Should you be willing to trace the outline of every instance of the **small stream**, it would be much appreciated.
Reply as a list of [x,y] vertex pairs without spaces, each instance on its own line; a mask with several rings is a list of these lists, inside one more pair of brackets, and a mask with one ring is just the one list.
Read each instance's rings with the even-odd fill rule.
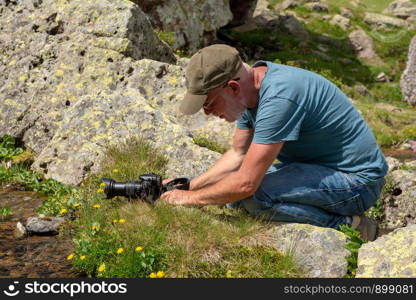
[[22,191],[11,189],[0,190],[0,207],[9,206],[13,214],[8,218],[0,217],[0,278],[15,278],[19,277],[28,278],[57,278],[80,277],[81,275],[72,270],[71,263],[65,258],[74,250],[70,238],[57,236],[32,236],[18,239],[13,236],[17,221],[24,223],[28,217],[37,215],[35,210],[42,202],[46,198],[39,196],[36,192]]

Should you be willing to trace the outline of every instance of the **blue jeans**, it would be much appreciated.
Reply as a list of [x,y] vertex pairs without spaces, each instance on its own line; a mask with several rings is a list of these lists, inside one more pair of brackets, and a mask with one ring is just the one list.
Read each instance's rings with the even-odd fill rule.
[[350,224],[351,220],[350,216],[363,214],[364,211],[371,207],[378,198],[385,182],[383,178],[365,184],[361,182],[357,176],[315,164],[295,163],[277,164],[271,166],[266,173],[260,186],[252,197],[227,205],[229,207],[243,207],[250,213],[259,217],[274,221],[287,222],[306,223],[318,226],[338,229],[340,224]]

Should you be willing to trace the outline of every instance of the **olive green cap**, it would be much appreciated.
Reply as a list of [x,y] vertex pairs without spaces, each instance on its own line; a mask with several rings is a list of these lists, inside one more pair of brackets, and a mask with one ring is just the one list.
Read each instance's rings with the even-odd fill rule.
[[235,48],[221,44],[215,44],[201,49],[192,56],[186,68],[185,75],[186,80],[187,92],[179,108],[182,113],[189,115],[198,112],[202,107],[207,97],[207,94],[212,90],[223,85],[234,76],[237,74],[242,65],[242,61],[237,50]]

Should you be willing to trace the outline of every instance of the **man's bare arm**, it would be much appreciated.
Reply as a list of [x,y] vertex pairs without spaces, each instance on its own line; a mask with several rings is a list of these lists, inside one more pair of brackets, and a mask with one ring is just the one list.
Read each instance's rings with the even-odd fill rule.
[[200,175],[192,180],[190,184],[190,190],[197,190],[204,187],[214,184],[232,172],[236,171],[239,169],[248,150],[253,137],[253,130],[243,130],[237,128],[233,140],[233,144],[231,149],[229,150],[216,161],[212,167],[205,172]]

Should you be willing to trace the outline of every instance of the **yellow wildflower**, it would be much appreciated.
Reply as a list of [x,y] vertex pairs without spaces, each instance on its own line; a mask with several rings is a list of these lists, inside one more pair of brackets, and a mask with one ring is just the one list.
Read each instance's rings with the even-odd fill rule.
[[67,209],[63,208],[62,208],[59,213],[60,214],[66,214],[67,213]]
[[87,257],[84,255],[82,256],[80,256],[80,260],[83,260]]
[[120,171],[117,169],[113,169],[112,172],[114,173],[118,173]]
[[96,204],[92,207],[95,208],[100,208],[102,206],[100,204]]
[[126,220],[122,218],[117,221],[120,223],[124,223],[125,221]]
[[135,248],[135,251],[139,252],[143,250],[143,247],[139,246]]
[[112,222],[113,223],[117,223],[119,221],[117,219],[113,219]]
[[123,248],[119,248],[117,251],[117,254],[120,254],[124,252],[124,249]]
[[97,188],[97,193],[102,193],[105,191],[101,188],[99,188],[98,190]]
[[91,228],[93,229],[91,230],[97,230],[97,226],[95,225],[94,224]]
[[71,253],[71,254],[67,256],[67,260],[72,260],[74,257],[75,256],[74,253]]
[[81,206],[81,204],[79,203],[74,203],[73,206],[75,208]]
[[106,186],[106,185],[103,181],[100,185],[101,188],[105,188]]
[[157,278],[157,274],[153,272],[148,276],[151,278]]
[[156,274],[157,278],[161,278],[165,276],[163,275],[165,275],[163,271],[158,271]]
[[105,267],[106,269],[105,264],[101,264],[98,269],[98,272],[102,272],[105,271]]

